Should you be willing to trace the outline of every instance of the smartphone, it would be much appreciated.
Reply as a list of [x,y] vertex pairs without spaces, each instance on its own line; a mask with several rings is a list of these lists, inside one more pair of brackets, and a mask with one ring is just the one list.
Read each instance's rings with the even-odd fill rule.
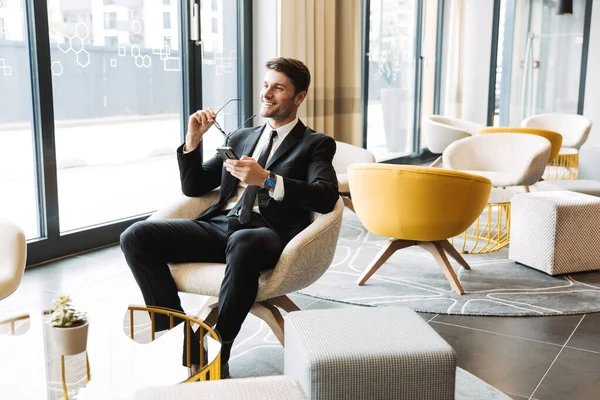
[[223,160],[233,159],[234,160],[239,160],[239,158],[235,152],[232,147],[219,147],[216,149],[218,153]]

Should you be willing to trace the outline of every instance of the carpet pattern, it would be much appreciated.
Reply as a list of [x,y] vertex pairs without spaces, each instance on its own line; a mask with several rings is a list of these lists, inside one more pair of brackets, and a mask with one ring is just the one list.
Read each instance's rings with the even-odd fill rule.
[[444,275],[430,254],[416,247],[399,250],[361,287],[356,285],[356,280],[385,244],[388,239],[373,235],[364,228],[354,213],[345,210],[343,223],[334,260],[327,272],[317,282],[300,292],[306,295],[324,299],[366,306],[381,306],[406,305],[417,311],[445,314],[512,316],[561,315],[596,312],[600,311],[600,272],[592,271],[553,277],[531,268],[508,260],[508,247],[494,253],[463,256],[473,269],[465,270],[453,261],[453,266],[466,292],[462,297],[454,293]]

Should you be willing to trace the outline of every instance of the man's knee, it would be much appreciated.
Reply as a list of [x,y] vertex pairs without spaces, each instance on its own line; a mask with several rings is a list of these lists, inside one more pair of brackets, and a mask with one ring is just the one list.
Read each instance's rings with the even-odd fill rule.
[[226,252],[228,261],[233,261],[232,267],[240,266],[242,271],[251,272],[247,264],[255,265],[258,271],[273,268],[276,264],[282,251],[277,244],[270,241],[269,238],[262,235],[258,235],[250,229],[238,231],[231,235],[227,243]]
[[124,231],[120,234],[120,245],[123,251],[126,252],[134,249],[139,246],[140,243],[144,243],[143,237],[148,230],[147,221],[138,221],[131,225]]

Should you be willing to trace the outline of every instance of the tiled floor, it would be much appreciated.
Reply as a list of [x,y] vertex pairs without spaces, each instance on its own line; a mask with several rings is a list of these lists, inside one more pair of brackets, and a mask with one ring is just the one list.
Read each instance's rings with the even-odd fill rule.
[[[600,314],[574,315],[558,317],[484,317],[439,315],[422,313],[433,328],[451,344],[457,352],[459,366],[500,389],[515,399],[562,400],[600,400]],[[34,306],[47,307],[55,294],[70,293],[73,297],[89,301],[105,299],[109,297],[111,301],[121,301],[127,304],[142,304],[142,298],[117,245],[26,270],[22,285],[14,294],[0,302],[0,318]],[[311,309],[343,307],[347,305],[294,294],[293,299],[303,309]],[[183,298],[184,308],[187,300]]]

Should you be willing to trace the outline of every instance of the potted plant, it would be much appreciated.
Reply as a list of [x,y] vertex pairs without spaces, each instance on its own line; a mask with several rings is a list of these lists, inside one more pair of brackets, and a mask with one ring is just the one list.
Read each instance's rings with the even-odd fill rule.
[[77,310],[73,305],[71,299],[68,295],[56,297],[53,301],[51,319],[48,323],[51,325],[50,334],[53,343],[58,354],[65,355],[71,355],[78,354],[86,350],[88,331],[88,320],[86,314]]

